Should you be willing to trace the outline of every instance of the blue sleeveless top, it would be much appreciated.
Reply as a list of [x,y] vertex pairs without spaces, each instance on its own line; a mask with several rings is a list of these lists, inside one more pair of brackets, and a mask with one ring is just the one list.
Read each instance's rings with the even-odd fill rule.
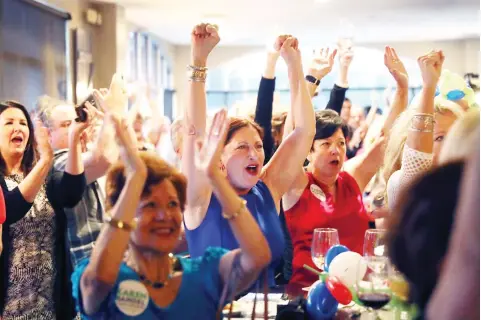
[[96,314],[92,316],[86,316],[81,303],[80,279],[88,264],[90,259],[83,259],[77,266],[72,276],[73,297],[75,298],[77,311],[81,313],[83,319],[101,320],[114,319],[118,320],[131,319],[163,319],[167,320],[182,319],[189,319],[210,320],[215,319],[223,288],[219,270],[219,263],[222,256],[228,251],[221,248],[208,248],[203,256],[195,259],[189,259],[179,258],[183,268],[181,284],[176,298],[168,307],[162,308],[158,306],[150,299],[147,291],[136,272],[124,263],[122,263],[116,283]]
[[[284,251],[285,241],[274,201],[269,189],[261,180],[245,195],[240,196],[247,201],[247,207],[257,222],[265,236],[270,248],[272,257],[272,262],[269,268],[269,285],[274,285],[274,269],[281,259]],[[188,244],[189,254],[194,258],[202,256],[208,247],[220,247],[230,250],[239,248],[239,245],[226,219],[222,217],[222,208],[219,202],[213,193],[204,220],[196,229],[190,230],[185,226],[185,233]]]

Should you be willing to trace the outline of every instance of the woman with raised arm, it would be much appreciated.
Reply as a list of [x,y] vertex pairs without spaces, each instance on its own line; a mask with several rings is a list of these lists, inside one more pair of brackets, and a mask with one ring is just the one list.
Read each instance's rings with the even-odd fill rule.
[[[228,125],[226,111],[222,110],[215,115],[210,131],[204,142],[196,163],[198,169],[208,178],[209,186],[213,189],[240,249],[229,251],[222,248],[209,247],[201,257],[188,259],[175,257],[170,253],[176,247],[182,224],[182,216],[186,203],[186,178],[179,172],[153,153],[137,152],[135,135],[125,121],[112,116],[120,143],[123,162],[112,167],[107,178],[107,206],[109,210],[108,223],[101,232],[91,258],[79,264],[72,278],[74,289],[73,293],[79,310],[85,319],[215,319],[216,313],[228,302],[222,298],[222,288],[227,284],[227,297],[231,297],[249,287],[270,261],[270,251],[266,240],[242,199],[237,194],[220,170],[218,164],[220,160]],[[190,145],[192,154],[195,145]],[[233,280],[231,274],[237,276]]]
[[[268,164],[264,167],[264,154],[262,142],[262,131],[259,126],[247,119],[230,119],[224,148],[218,165],[237,194],[246,201],[246,206],[256,220],[268,241],[274,264],[283,254],[284,240],[278,217],[280,200],[294,179],[293,169],[302,165],[311,145],[314,132],[314,111],[305,85],[300,54],[297,48],[297,39],[290,37],[282,43],[280,52],[287,64],[290,78],[297,84],[299,92],[295,108],[296,112],[297,126],[289,137],[284,140]],[[232,250],[238,248],[239,244],[229,226],[230,213],[222,210],[221,200],[212,188],[206,175],[196,168],[192,146],[201,138],[205,130],[206,112],[205,84],[207,59],[211,51],[220,40],[215,26],[202,24],[195,27],[192,33],[192,59],[190,83],[190,100],[183,120],[188,132],[184,138],[183,171],[187,176],[189,182],[187,190],[187,205],[184,217],[189,250],[192,257],[201,257],[209,246],[216,246]],[[274,285],[273,272],[270,268],[269,282]]]
[[[290,282],[295,284],[310,285],[319,278],[315,275],[303,268],[304,263],[315,268],[311,255],[311,247],[314,228],[334,228],[338,230],[341,245],[347,246],[351,250],[361,254],[365,231],[369,228],[369,220],[374,220],[374,216],[368,215],[363,205],[362,192],[368,183],[382,165],[384,137],[380,135],[365,153],[344,163],[346,156],[346,137],[348,133],[347,125],[334,110],[322,110],[316,114],[316,134],[313,140],[308,156],[309,164],[306,171],[302,166],[298,166],[295,182],[290,185],[290,189],[284,196],[282,200],[288,229],[291,236],[294,249],[292,267],[293,272]],[[392,122],[406,105],[404,97],[408,93],[403,88],[407,78],[404,67],[391,48],[387,47],[385,53],[385,63],[398,83],[398,89],[399,95],[398,106],[393,107],[383,129],[385,133],[389,132]],[[293,113],[292,123],[296,129],[297,123],[296,110],[292,110],[287,121]]]
[[435,97],[436,87],[441,74],[444,57],[442,51],[433,51],[418,58],[418,62],[423,80],[423,87],[419,96],[408,110],[401,115],[394,126],[387,145],[384,163],[384,177],[387,182],[387,195],[388,205],[391,210],[395,207],[397,198],[403,187],[409,184],[418,176],[437,164],[444,138],[458,117],[464,114],[464,110],[454,102]]
[[[38,125],[35,131],[30,117],[24,105],[11,101],[0,102],[0,181],[6,205],[6,219],[2,236],[4,250],[1,258],[0,297],[0,312],[4,319],[72,319],[74,315],[73,304],[69,304],[70,291],[70,283],[66,272],[69,260],[65,246],[65,232],[66,226],[63,208],[75,206],[82,197],[86,183],[81,156],[80,136],[91,122],[74,122],[69,129],[69,153],[65,171],[51,171],[53,159],[53,151],[50,145],[47,129]],[[87,109],[88,119],[92,118],[92,111]]]

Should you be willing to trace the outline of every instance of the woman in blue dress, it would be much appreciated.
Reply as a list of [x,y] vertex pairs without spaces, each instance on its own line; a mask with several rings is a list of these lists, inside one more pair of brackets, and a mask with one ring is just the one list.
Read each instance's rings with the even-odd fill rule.
[[253,217],[245,205],[245,201],[238,196],[225,177],[220,174],[219,164],[228,124],[226,111],[222,110],[214,116],[213,124],[200,152],[197,165],[209,179],[213,190],[222,207],[225,217],[241,248],[231,251],[221,248],[209,247],[201,257],[190,259],[176,258],[171,255],[177,244],[182,224],[182,214],[186,201],[186,178],[153,153],[137,151],[135,135],[131,127],[115,115],[110,116],[120,143],[123,162],[112,167],[107,176],[107,208],[109,212],[108,222],[99,235],[91,257],[81,262],[72,276],[73,293],[78,309],[85,319],[213,319],[224,304],[223,289],[226,282],[226,296],[230,297],[246,289],[258,278],[259,272],[269,264],[271,255],[267,242]]
[[[284,238],[278,215],[281,198],[291,185],[296,174],[295,167],[301,167],[311,147],[315,131],[315,117],[312,102],[305,83],[297,39],[288,35],[276,48],[287,63],[292,95],[297,98],[292,101],[296,126],[291,133],[282,143],[267,165],[263,167],[265,157],[262,142],[262,131],[258,125],[248,119],[233,118],[229,122],[228,132],[219,165],[222,174],[227,177],[229,184],[242,199],[246,200],[247,206],[263,232],[269,244],[273,259],[269,273],[269,284],[274,284],[273,270],[276,262],[280,260],[284,247]],[[192,59],[190,67],[189,99],[184,120],[184,125],[188,131],[183,140],[182,170],[189,180],[187,191],[187,205],[184,216],[185,231],[190,255],[194,257],[202,256],[209,246],[223,247],[230,250],[240,247],[235,235],[224,218],[219,199],[209,183],[209,179],[196,166],[194,148],[190,147],[201,139],[206,127],[206,105],[205,82],[207,74],[206,62],[210,53],[220,40],[216,26],[201,24],[195,27],[192,33]]]

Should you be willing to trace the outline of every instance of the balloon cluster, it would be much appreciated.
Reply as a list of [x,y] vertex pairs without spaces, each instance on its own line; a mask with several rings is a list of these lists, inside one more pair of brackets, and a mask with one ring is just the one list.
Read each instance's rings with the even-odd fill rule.
[[314,283],[311,288],[308,294],[306,308],[308,314],[311,319],[330,319],[334,317],[338,309],[339,303],[345,305],[350,304],[353,298],[350,288],[354,286],[357,280],[358,272],[365,273],[367,269],[367,265],[362,265],[362,256],[355,252],[350,251],[346,246],[340,245],[335,245],[329,249],[325,257],[325,266],[324,270],[327,272],[326,276]]

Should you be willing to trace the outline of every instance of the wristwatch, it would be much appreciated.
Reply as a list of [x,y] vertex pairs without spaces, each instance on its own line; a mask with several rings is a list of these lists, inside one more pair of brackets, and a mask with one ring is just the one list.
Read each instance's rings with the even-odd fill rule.
[[314,76],[308,75],[305,78],[307,81],[312,83],[317,86],[319,86],[320,82],[320,80],[315,78]]

